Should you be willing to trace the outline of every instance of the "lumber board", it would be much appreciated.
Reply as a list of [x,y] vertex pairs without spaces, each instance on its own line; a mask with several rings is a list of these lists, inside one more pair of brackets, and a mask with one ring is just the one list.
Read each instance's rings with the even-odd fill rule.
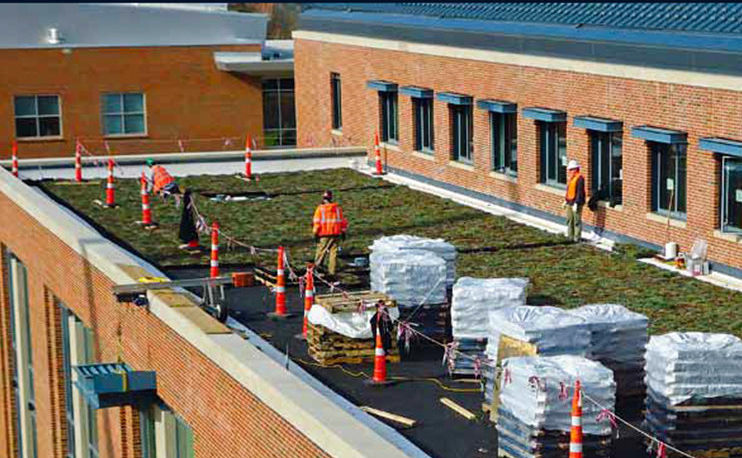
[[373,408],[368,406],[361,406],[360,409],[367,413],[399,423],[407,427],[413,427],[417,422],[416,420],[412,419],[399,415],[388,412],[378,409]]
[[457,413],[465,418],[470,421],[476,419],[476,415],[458,404],[452,400],[445,397],[440,398],[440,402],[456,412]]

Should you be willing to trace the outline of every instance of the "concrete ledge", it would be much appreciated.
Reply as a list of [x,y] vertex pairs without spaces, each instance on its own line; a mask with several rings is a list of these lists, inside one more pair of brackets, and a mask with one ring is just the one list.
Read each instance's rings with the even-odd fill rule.
[[459,161],[449,160],[448,165],[448,166],[468,171],[475,171],[475,167],[473,165],[460,162]]
[[494,178],[498,180],[507,182],[512,183],[517,183],[517,178],[500,172],[491,171],[488,175],[489,177]]
[[[161,163],[186,163],[231,161],[244,159],[244,151],[217,151],[213,152],[175,153],[151,154],[123,155],[114,157],[119,165],[140,165],[145,163],[146,159],[151,158]],[[352,146],[350,147],[308,148],[265,150],[254,150],[252,157],[253,161],[288,159],[321,158],[330,157],[353,157],[366,155],[366,147],[360,147]],[[19,159],[19,169],[44,167],[51,168],[66,168],[74,166],[74,156],[69,157],[32,159]],[[108,160],[108,156],[84,156],[82,164],[93,164],[97,162]],[[2,160],[0,166],[11,167],[11,160]]]
[[726,233],[722,232],[719,230],[715,230],[713,234],[714,237],[723,240],[728,241],[734,243],[742,243],[742,234]]
[[646,214],[646,219],[650,221],[661,223],[667,225],[669,220],[669,226],[685,229],[687,228],[687,222],[671,217],[667,218],[669,217],[656,213],[651,212]]
[[433,153],[426,153],[419,151],[412,151],[412,156],[426,160],[430,161],[435,162],[435,157]]
[[565,189],[561,189],[556,187],[547,185],[542,183],[540,183],[533,186],[536,190],[559,196],[563,198],[565,195]]

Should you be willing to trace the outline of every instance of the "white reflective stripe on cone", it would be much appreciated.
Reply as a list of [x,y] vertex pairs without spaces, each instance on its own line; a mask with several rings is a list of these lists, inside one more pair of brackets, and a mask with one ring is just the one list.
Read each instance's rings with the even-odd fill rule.
[[582,424],[582,417],[574,416],[572,416],[571,419],[571,425],[574,426],[581,426]]
[[375,351],[375,356],[385,356],[385,353],[383,348],[376,348]]
[[305,290],[305,296],[308,297],[314,297],[314,293],[313,290],[309,289]]
[[150,208],[151,207],[147,204],[143,204],[142,207],[143,210],[149,210]]
[[211,246],[211,250],[214,251],[218,251],[219,249],[218,245],[212,244]]
[[570,443],[570,453],[582,453],[582,443]]
[[285,291],[285,287],[283,286],[276,286],[275,289],[276,292],[279,293],[284,293]]
[[114,188],[114,184],[112,183],[107,183],[107,189],[112,189]]
[[284,275],[284,269],[277,269],[277,275]]
[[218,267],[219,263],[218,264],[218,260],[211,260],[210,262],[210,266],[213,267]]

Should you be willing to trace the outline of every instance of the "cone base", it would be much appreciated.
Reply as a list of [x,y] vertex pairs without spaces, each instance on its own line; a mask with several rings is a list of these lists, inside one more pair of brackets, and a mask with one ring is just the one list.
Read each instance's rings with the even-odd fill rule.
[[267,313],[268,318],[272,320],[283,320],[294,317],[295,315],[296,314],[289,313],[283,314],[279,314],[275,312],[271,312]]
[[238,179],[248,182],[254,181],[254,177],[247,177],[244,173],[240,173],[242,174],[236,175],[237,180]]
[[380,387],[386,387],[395,384],[395,382],[393,381],[388,381],[390,380],[380,382],[370,378],[363,381],[364,385],[369,386],[382,388]]
[[145,222],[139,221],[135,221],[135,224],[142,226],[143,228],[147,230],[151,230],[155,229],[159,226],[157,222],[143,223]]
[[293,335],[294,339],[302,341],[306,341],[306,336],[303,335],[303,333],[299,333],[297,334]]

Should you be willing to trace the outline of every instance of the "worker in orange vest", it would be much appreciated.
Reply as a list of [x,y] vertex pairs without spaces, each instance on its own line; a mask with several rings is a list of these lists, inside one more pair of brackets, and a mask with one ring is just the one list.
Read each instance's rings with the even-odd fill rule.
[[333,202],[333,196],[331,191],[327,190],[323,195],[321,204],[316,208],[313,219],[313,232],[315,239],[318,243],[314,262],[316,266],[321,266],[326,259],[328,260],[328,271],[329,275],[334,277],[336,270],[336,263],[338,247],[340,237],[344,240],[348,224],[343,215],[342,209],[338,204]]
[[147,159],[146,163],[150,171],[149,183],[150,189],[153,193],[166,197],[170,195],[180,194],[180,190],[175,180],[163,166],[157,164],[151,159]]
[[586,201],[585,184],[584,178],[580,173],[580,166],[576,160],[570,160],[567,167],[568,178],[567,181],[567,188],[563,205],[566,209],[567,227],[567,237],[572,241],[579,242],[581,238],[582,224],[582,211]]

